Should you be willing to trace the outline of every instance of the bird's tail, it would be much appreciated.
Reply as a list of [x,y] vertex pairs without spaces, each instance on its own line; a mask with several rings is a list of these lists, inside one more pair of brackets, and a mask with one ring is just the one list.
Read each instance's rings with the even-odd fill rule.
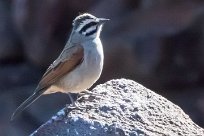
[[10,121],[13,121],[16,117],[17,116],[26,108],[30,105],[37,99],[41,96],[44,91],[40,90],[41,91],[35,91],[35,93],[25,100],[15,111],[12,115]]

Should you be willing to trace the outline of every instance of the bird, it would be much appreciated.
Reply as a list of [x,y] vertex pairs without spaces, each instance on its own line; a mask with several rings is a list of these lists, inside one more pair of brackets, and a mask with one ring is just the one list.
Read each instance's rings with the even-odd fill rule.
[[84,13],[79,15],[73,20],[72,25],[72,30],[68,40],[65,45],[62,51],[55,61],[50,65],[42,77],[37,86],[33,94],[29,97],[16,109],[12,115],[10,120],[12,121],[25,109],[41,96],[43,95],[50,94],[58,92],[69,94],[70,93],[79,93],[91,87],[99,78],[102,72],[104,60],[103,46],[100,37],[103,25],[110,19],[102,18],[98,18],[91,14],[87,13]]

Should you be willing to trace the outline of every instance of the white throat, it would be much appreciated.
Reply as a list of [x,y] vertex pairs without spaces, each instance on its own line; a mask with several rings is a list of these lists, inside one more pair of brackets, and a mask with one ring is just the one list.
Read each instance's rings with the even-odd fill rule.
[[94,38],[99,38],[102,30],[102,25],[100,25],[99,27],[98,25],[98,29],[97,32],[92,35],[88,36]]

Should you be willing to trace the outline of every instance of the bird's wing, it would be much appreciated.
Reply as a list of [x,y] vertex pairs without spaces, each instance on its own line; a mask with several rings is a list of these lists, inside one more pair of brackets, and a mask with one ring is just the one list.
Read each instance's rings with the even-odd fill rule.
[[33,95],[31,96],[20,105],[13,114],[11,118],[11,121],[13,121],[15,117],[19,114],[27,107],[31,104],[38,98],[43,94],[46,89],[47,88],[51,85],[57,81],[64,75],[68,73],[74,69],[82,62],[84,54],[84,50],[82,46],[80,45],[75,45],[71,47],[64,50],[63,51],[56,61],[53,62],[47,70],[43,76],[40,82]]
[[84,54],[84,50],[82,46],[79,44],[78,44],[64,50],[63,51],[59,57],[51,64],[45,73],[40,81],[36,90],[36,91],[44,89],[48,87],[60,79],[60,78],[74,69],[83,61]]

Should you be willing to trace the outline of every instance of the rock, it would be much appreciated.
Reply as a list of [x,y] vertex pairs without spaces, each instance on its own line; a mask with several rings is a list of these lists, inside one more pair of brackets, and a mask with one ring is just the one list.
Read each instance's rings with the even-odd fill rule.
[[55,135],[64,136],[74,136],[78,135],[83,136],[123,136],[127,135],[131,136],[144,135],[151,136],[155,135],[159,136],[170,135],[193,135],[200,136],[204,135],[204,130],[197,125],[185,114],[181,108],[169,101],[165,98],[159,95],[139,84],[131,80],[121,79],[115,79],[117,80],[112,80],[98,86],[92,90],[92,94],[85,94],[80,97],[77,101],[77,103],[80,108],[67,108],[63,109],[55,116],[47,122],[34,132],[30,136],[57,136]]

